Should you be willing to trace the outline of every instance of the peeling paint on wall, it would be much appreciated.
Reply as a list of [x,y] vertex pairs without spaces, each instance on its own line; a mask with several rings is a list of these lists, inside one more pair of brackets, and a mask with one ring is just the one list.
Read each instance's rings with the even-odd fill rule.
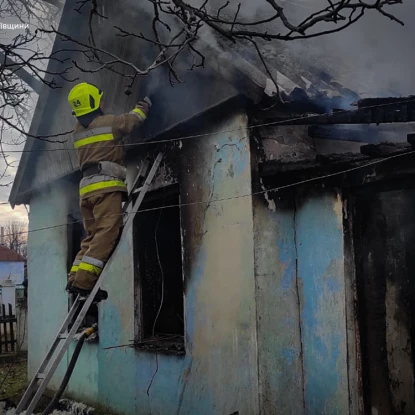
[[298,276],[301,288],[300,293],[302,336],[304,354],[303,359],[305,386],[305,405],[308,413],[339,414],[348,413],[347,345],[345,307],[344,283],[343,231],[339,224],[339,215],[342,211],[339,196],[321,192],[304,196],[303,203],[296,214],[296,226],[298,261]]
[[266,190],[266,186],[265,188],[262,178],[260,178],[260,183],[261,187],[264,192],[263,194],[268,205],[269,210],[273,211],[274,213],[276,210],[276,206],[274,200],[272,200],[269,196],[269,194]]
[[294,204],[286,201],[279,201],[276,206],[276,211],[270,210],[261,195],[254,197],[255,251],[255,267],[257,314],[258,352],[260,396],[260,413],[264,415],[278,412],[282,414],[294,413],[300,415],[304,413],[300,320],[296,279],[297,258],[295,242],[294,211]]
[[[257,366],[256,345],[254,279],[253,273],[252,206],[250,198],[234,199],[214,202],[218,199],[247,194],[251,192],[249,141],[242,136],[247,117],[238,114],[234,116],[232,123],[226,129],[235,132],[198,140],[196,148],[186,142],[183,148],[185,161],[182,188],[185,192],[183,199],[184,204],[199,200],[205,200],[206,204],[184,207],[182,213],[183,228],[187,236],[184,240],[184,248],[186,284],[186,305],[187,347],[192,357],[192,362],[188,386],[182,398],[191,400],[181,406],[183,413],[214,413],[220,408],[220,413],[232,413],[243,408],[246,413],[258,413]],[[196,403],[200,392],[193,384],[196,380],[193,376],[199,376],[203,386],[206,409]]]
[[343,208],[341,196],[335,192],[322,190],[305,194],[295,201],[284,197],[275,198],[276,212],[271,211],[261,194],[254,198],[255,246],[255,268],[257,287],[259,379],[261,414],[277,413],[315,414],[348,414],[348,389],[357,385],[348,385],[348,377],[345,304],[342,212]]
[[[73,395],[101,403],[126,415],[155,414],[273,414],[348,414],[349,389],[356,386],[348,384],[343,228],[343,202],[339,192],[321,189],[285,199],[266,192],[251,197],[252,175],[250,140],[246,136],[247,118],[241,111],[217,120],[212,134],[182,142],[178,173],[167,164],[160,172],[159,185],[180,178],[185,316],[185,356],[169,356],[121,346],[131,343],[135,335],[135,291],[133,250],[136,244],[132,231],[123,238],[108,269],[104,285],[110,297],[99,306],[100,344],[85,346],[69,387]],[[43,234],[32,233],[29,240],[29,266],[34,284],[30,284],[29,305],[32,315],[29,335],[32,349],[29,356],[31,374],[43,357],[51,337],[66,313],[66,296],[63,290],[66,274],[66,231],[55,227]],[[77,197],[77,188],[69,190],[53,189],[51,194],[34,196],[31,206],[31,229],[50,225],[50,218],[59,223],[65,223],[68,208]],[[49,304],[44,304],[44,287],[55,294]],[[52,384],[55,388],[60,381],[66,361]],[[130,162],[129,175],[133,174],[138,159]],[[257,187],[266,190],[262,181],[258,180]],[[53,207],[49,203],[51,196],[57,202]]]
[[[250,197],[219,202],[214,199],[244,195],[251,192],[251,178],[249,142],[244,133],[247,120],[245,114],[237,113],[217,122],[213,130],[230,130],[234,132],[183,142],[183,157],[179,159],[185,178],[181,182],[182,203],[203,200],[207,203],[183,207],[182,218],[184,251],[186,343],[186,355],[181,357],[150,353],[124,347],[107,350],[105,348],[129,343],[134,337],[134,287],[132,249],[133,241],[131,233],[121,241],[103,286],[109,293],[109,298],[99,306],[100,342],[98,346],[87,344],[83,348],[68,390],[75,396],[98,402],[127,415],[175,413],[209,415],[219,413],[258,413],[258,394],[255,289],[254,273],[252,204]],[[64,317],[66,310],[64,283],[66,275],[66,232],[58,227],[45,234],[33,233],[29,242],[31,278],[39,284],[30,284],[32,300],[29,305],[32,315],[30,334],[32,351],[29,357],[32,373],[43,357],[49,340]],[[49,225],[51,215],[56,215],[56,223],[64,223],[66,219],[67,197],[74,197],[54,190],[50,197],[40,197],[32,201],[30,227],[35,228]],[[55,300],[43,305],[43,290],[47,285]],[[58,374],[51,386],[56,388],[62,378]],[[48,205],[52,195],[56,203],[56,208]],[[49,283],[51,270],[58,277]],[[62,363],[61,375],[67,364],[67,360]],[[213,146],[219,144],[219,151]]]

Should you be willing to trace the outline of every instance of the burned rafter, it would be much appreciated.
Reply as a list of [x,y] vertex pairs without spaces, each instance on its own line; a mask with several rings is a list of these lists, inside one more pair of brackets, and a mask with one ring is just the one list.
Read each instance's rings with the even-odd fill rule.
[[415,147],[408,143],[384,143],[377,145],[370,144],[361,147],[360,153],[326,154],[319,154],[312,158],[306,160],[296,161],[273,160],[259,164],[259,174],[264,177],[285,174],[291,174],[294,172],[298,173],[302,178],[306,177],[319,176],[325,174],[340,173],[356,167],[370,165],[377,160],[405,154],[409,155],[415,153]]
[[408,143],[382,143],[378,145],[371,144],[365,145],[360,148],[361,153],[373,157],[388,157],[394,155],[402,154],[414,151],[414,147],[413,147]]
[[385,105],[390,105],[394,104],[398,105],[404,102],[413,102],[415,99],[415,95],[411,95],[407,97],[398,97],[376,98],[368,98],[362,99],[357,102],[357,105],[360,109],[369,107]]
[[[294,117],[288,111],[281,117],[281,107],[277,107],[269,111],[257,114],[256,123],[271,122],[277,119],[278,125],[325,125],[348,124],[373,124],[415,122],[415,97],[411,97],[390,99],[388,101],[380,100],[371,100],[376,103],[371,106],[361,106],[355,110],[343,110],[322,114],[304,114]],[[371,102],[366,99],[361,102]]]
[[414,126],[407,123],[405,124],[382,124],[381,126],[371,125],[313,125],[308,127],[308,134],[311,138],[328,140],[353,142],[371,144],[379,144],[387,141],[394,142],[405,142],[405,137],[414,131]]
[[278,100],[278,88],[271,79],[255,66],[250,63],[240,55],[225,44],[219,41],[209,43],[201,39],[198,41],[198,49],[207,58],[206,62],[209,67],[217,72],[224,79],[236,88],[236,90],[251,99],[254,103],[258,104],[264,100],[271,101]]
[[347,154],[318,155],[312,159],[286,162],[279,160],[278,161],[274,160],[262,163],[259,166],[259,174],[263,177],[296,172],[308,177],[327,173],[334,173],[341,170],[368,162],[372,158],[358,153],[355,154],[351,153]]

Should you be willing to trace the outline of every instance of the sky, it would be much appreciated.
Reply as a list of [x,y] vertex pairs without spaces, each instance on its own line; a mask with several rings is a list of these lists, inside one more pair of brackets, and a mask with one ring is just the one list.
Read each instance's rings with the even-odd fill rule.
[[[403,4],[390,7],[389,11],[393,12],[407,24],[403,27],[382,16],[370,12],[359,22],[341,33],[311,40],[290,42],[284,44],[290,55],[296,59],[299,65],[311,64],[315,67],[321,67],[346,86],[354,90],[363,96],[407,95],[415,94],[415,55],[413,51],[413,40],[415,36],[415,23],[412,18],[415,14],[415,0],[403,0]],[[289,8],[290,13],[297,13],[299,18],[314,11],[317,4],[326,4],[328,0],[281,0],[281,4]],[[27,220],[27,212],[23,206],[17,207],[13,210],[7,205],[0,204],[0,224],[10,220]],[[9,154],[10,160],[14,160],[14,165],[8,172],[10,176],[2,180],[0,184],[12,181],[17,169],[20,154]],[[8,200],[11,187],[0,187],[0,203]],[[257,9],[257,4],[266,0],[245,0],[247,6],[247,12]],[[18,31],[4,30],[0,34],[0,41],[11,38],[16,35]],[[284,51],[279,50],[273,61],[277,67],[279,59],[284,59]],[[8,23],[17,22],[16,17],[12,16],[0,23]],[[13,150],[22,149],[21,145],[13,146]],[[4,162],[0,160],[0,172],[4,166]],[[267,44],[267,49],[272,49],[272,44]]]
[[[347,29],[338,33],[305,41],[291,42],[288,46],[294,53],[300,63],[305,62],[310,63],[316,67],[320,65],[335,78],[364,97],[385,95],[390,96],[409,95],[415,93],[415,83],[413,74],[415,70],[415,55],[413,51],[413,40],[415,36],[415,0],[403,0],[403,4],[391,6],[386,10],[392,13],[405,23],[404,27],[377,13],[367,12],[361,20]],[[327,0],[286,0],[286,4],[290,1],[295,9],[303,13],[311,13],[305,7],[311,4],[327,4]]]
[[[17,221],[28,222],[28,216],[29,206],[16,206],[14,210],[7,203],[5,206],[4,202],[8,202],[11,187],[10,183],[14,181],[20,159],[21,153],[10,153],[7,151],[23,151],[25,138],[18,133],[7,130],[3,132],[2,148],[7,155],[7,160],[10,166],[7,170],[6,175],[0,181],[0,225],[3,225],[10,221]],[[24,34],[25,30],[20,28],[10,29],[11,28],[3,29],[5,25],[23,23],[15,16],[11,16],[0,19],[1,26],[0,31],[0,43],[9,44],[11,40],[20,34]],[[47,54],[52,45],[51,41],[47,42],[41,38],[30,46],[32,50],[41,48]],[[28,22],[30,32],[33,34],[37,26],[35,21],[27,19],[23,16],[21,19],[24,23]],[[32,93],[30,101],[30,107],[34,109],[37,101],[37,95]],[[0,175],[4,171],[6,164],[4,160],[0,158]],[[27,127],[30,127],[30,120],[28,120]],[[6,142],[11,144],[3,144]]]
[[[11,185],[8,184],[12,182],[16,173],[20,157],[20,153],[7,153],[7,161],[12,165],[8,169],[5,176],[0,182],[0,225],[4,225],[7,221],[27,221],[28,219],[26,210],[24,206],[18,206],[13,211],[9,205],[4,205],[3,203],[8,201]],[[10,145],[6,144],[2,147],[5,152],[9,150],[22,150],[24,146],[24,139],[21,139],[19,134],[10,134],[10,131],[3,131],[3,141],[21,143],[17,145]],[[0,42],[6,43],[11,38],[22,32],[21,30],[13,30],[8,29],[4,30],[0,30]],[[0,173],[2,174],[6,165],[2,158],[0,161]],[[17,24],[17,21],[13,19],[5,19],[0,22],[7,24],[12,22]]]

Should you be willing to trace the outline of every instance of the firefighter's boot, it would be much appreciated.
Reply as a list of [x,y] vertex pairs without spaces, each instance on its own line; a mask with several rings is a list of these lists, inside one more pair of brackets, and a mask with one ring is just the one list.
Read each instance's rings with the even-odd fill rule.
[[[70,293],[81,296],[81,300],[87,299],[86,298],[91,294],[92,290],[85,290],[77,287],[71,286],[70,291]],[[93,301],[94,303],[99,302],[108,298],[108,292],[104,290],[100,289],[98,289],[98,291]]]

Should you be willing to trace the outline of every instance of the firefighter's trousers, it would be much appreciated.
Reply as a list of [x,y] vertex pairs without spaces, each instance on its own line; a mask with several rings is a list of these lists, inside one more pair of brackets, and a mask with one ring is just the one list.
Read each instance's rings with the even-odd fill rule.
[[122,214],[122,201],[123,193],[118,191],[116,192],[99,194],[87,198],[81,199],[81,211],[83,219],[84,227],[87,233],[86,237],[81,243],[81,249],[77,255],[68,280],[72,282],[72,286],[86,290],[92,290],[106,262],[112,253],[118,240],[123,221]]

